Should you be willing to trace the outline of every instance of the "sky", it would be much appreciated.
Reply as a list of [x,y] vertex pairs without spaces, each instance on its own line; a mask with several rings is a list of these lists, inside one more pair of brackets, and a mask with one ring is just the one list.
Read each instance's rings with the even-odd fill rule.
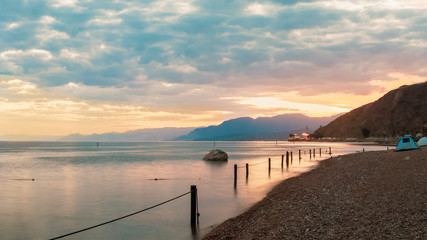
[[311,117],[329,116],[350,110],[376,100],[387,92],[400,86],[427,81],[427,2],[423,0],[269,0],[262,1],[228,0],[150,0],[144,1],[122,0],[99,1],[93,0],[2,0],[0,11],[0,135],[20,134],[33,135],[58,135],[118,132],[148,128],[175,127],[194,127],[214,125],[233,118],[271,116],[292,113],[301,113]]

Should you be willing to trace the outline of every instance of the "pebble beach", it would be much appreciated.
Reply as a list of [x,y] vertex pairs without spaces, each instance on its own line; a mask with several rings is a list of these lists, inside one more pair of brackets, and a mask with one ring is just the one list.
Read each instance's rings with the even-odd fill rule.
[[384,151],[361,152],[332,158],[322,161],[316,169],[293,178],[287,179],[278,185],[262,200],[240,215],[224,222],[207,234],[203,239],[344,239],[427,239],[427,147],[419,150],[396,152],[392,150]]

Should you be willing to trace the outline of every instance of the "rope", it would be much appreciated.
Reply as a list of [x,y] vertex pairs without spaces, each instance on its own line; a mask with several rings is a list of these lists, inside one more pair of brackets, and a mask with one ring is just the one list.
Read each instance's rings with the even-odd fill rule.
[[[248,164],[248,166],[252,166],[259,165],[265,163],[269,162],[267,161],[269,160],[265,161],[253,164]],[[236,167],[239,168],[244,168],[247,166],[239,166],[241,167]],[[273,161],[277,161],[275,160],[270,160]]]
[[[265,161],[253,164],[249,164],[248,166],[253,166],[262,164],[268,162],[268,161],[269,160]],[[271,159],[271,162],[276,161],[278,160],[276,159]],[[236,167],[239,168],[245,168],[245,166],[240,166],[242,167]]]
[[262,162],[254,164],[250,164],[249,166],[253,166],[262,164],[267,162],[269,161],[265,161],[263,162]]
[[72,235],[85,231],[101,226],[120,220],[126,218],[140,213],[154,208],[172,201],[182,197],[186,195],[191,193],[193,191],[189,191],[176,197],[163,202],[144,209],[127,215],[108,221],[103,223],[99,224],[86,228],[70,233],[53,238],[52,238],[48,240],[53,240],[58,239]]

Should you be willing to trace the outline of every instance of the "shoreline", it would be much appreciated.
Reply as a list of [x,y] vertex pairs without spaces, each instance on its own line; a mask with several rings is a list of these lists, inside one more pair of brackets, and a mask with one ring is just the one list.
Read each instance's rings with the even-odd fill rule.
[[427,206],[424,199],[427,194],[427,148],[418,150],[395,152],[391,150],[354,153],[322,160],[315,169],[292,178],[287,179],[277,185],[268,193],[266,197],[239,216],[227,220],[205,235],[203,239],[316,239],[359,238],[370,239],[375,238],[398,239],[427,239]]
[[341,138],[334,138],[332,139],[288,139],[289,142],[324,142],[353,143],[369,143],[373,145],[394,146],[396,146],[399,141],[400,137],[399,139],[393,139],[373,138],[360,139],[358,138],[345,138],[347,139]]

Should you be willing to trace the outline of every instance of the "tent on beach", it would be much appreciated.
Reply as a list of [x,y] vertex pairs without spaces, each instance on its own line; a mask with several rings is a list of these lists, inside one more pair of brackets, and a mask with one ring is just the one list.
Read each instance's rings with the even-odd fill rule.
[[408,150],[418,149],[418,147],[416,141],[409,135],[405,135],[405,136],[401,138],[396,147],[395,151],[399,151]]
[[423,138],[419,139],[417,143],[418,147],[425,146],[427,146],[427,137],[421,137]]

